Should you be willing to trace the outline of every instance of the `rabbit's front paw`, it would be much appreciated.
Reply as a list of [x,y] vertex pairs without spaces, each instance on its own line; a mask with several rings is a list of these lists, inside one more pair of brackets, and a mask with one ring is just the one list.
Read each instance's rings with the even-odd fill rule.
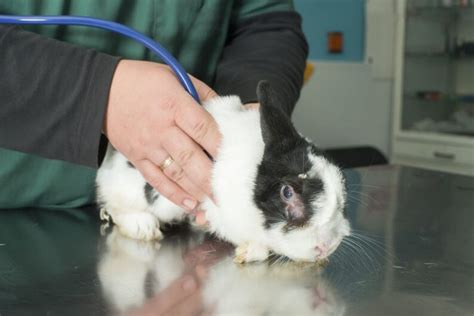
[[122,214],[113,219],[117,225],[119,229],[120,233],[130,238],[147,241],[154,240],[158,240],[163,238],[160,228],[158,219],[153,215],[149,213],[143,212],[136,212],[132,213],[128,213]]
[[238,246],[235,251],[234,262],[241,264],[246,263],[257,261],[262,261],[266,260],[269,254],[268,248],[257,243],[248,242]]

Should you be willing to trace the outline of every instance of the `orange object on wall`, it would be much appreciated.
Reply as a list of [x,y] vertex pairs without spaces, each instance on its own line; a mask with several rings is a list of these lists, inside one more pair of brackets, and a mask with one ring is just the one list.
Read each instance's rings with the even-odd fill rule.
[[328,40],[327,44],[328,48],[328,52],[331,53],[335,54],[342,53],[343,49],[343,33],[341,32],[328,32],[327,35],[327,40]]

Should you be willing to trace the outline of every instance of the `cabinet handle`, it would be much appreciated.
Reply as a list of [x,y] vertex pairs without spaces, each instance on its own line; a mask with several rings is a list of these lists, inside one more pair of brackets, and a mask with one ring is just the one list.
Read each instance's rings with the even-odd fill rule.
[[452,153],[448,153],[435,151],[434,153],[433,151],[433,156],[437,158],[449,160],[454,160],[456,156]]

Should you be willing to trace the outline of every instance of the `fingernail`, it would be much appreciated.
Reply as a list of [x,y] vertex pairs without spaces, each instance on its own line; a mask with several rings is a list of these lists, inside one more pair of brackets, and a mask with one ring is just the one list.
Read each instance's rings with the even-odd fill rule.
[[196,201],[190,199],[186,199],[183,201],[183,205],[189,210],[193,210],[196,207],[197,203]]
[[191,291],[195,289],[196,289],[196,283],[193,278],[189,277],[183,282],[183,289],[187,291]]
[[195,220],[198,225],[202,226],[208,223],[207,218],[206,220],[204,213],[203,215],[202,213],[197,215]]

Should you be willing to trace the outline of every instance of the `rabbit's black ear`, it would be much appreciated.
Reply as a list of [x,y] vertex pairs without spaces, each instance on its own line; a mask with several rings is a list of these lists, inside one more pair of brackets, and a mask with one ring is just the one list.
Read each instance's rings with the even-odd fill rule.
[[288,139],[299,138],[299,136],[292,124],[290,117],[283,112],[282,106],[270,84],[266,81],[259,81],[257,88],[257,95],[260,106],[260,117],[263,140],[266,145],[278,142],[281,142]]

